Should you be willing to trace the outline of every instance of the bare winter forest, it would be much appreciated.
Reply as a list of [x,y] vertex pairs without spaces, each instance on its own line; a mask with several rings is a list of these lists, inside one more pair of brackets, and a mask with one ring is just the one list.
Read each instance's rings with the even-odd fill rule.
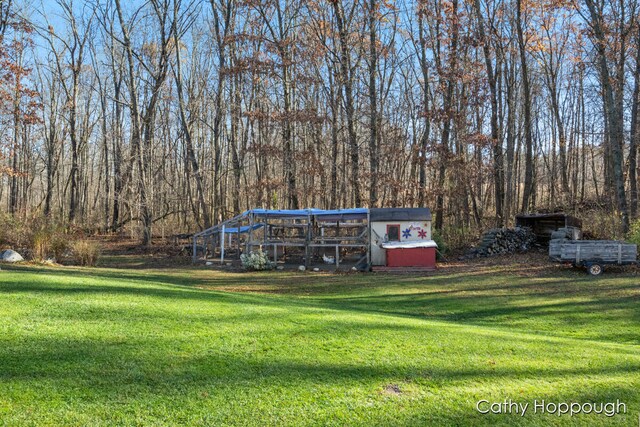
[[151,0],[48,1],[0,0],[0,213],[24,220],[38,216],[96,232],[130,232],[147,244],[154,235],[196,231],[249,208],[316,208],[427,206],[435,213],[434,228],[453,240],[466,231],[511,224],[516,212],[547,210],[593,215],[599,226],[610,226],[613,234],[625,233],[638,214],[638,106],[640,87],[640,12],[638,0]]

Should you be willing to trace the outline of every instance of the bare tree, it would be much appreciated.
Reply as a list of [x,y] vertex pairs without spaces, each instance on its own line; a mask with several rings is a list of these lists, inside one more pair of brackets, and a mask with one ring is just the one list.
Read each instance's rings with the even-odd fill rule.
[[334,0],[332,3],[334,14],[335,23],[338,31],[339,49],[339,56],[341,83],[344,94],[344,101],[347,123],[348,143],[350,152],[351,168],[350,178],[353,191],[353,201],[356,206],[361,206],[362,200],[360,187],[359,150],[357,139],[356,122],[355,113],[356,115],[354,94],[355,72],[359,58],[354,65],[350,52],[351,48],[348,30],[355,25],[355,13],[359,4],[358,0],[354,0],[346,14],[344,7],[343,0]]
[[534,183],[533,180],[533,142],[531,112],[531,94],[530,81],[526,51],[526,42],[523,29],[522,4],[522,0],[517,0],[516,7],[516,16],[517,34],[519,51],[521,70],[523,90],[524,128],[525,160],[524,185],[522,203],[522,212],[530,211]]
[[[78,116],[78,101],[87,43],[91,30],[91,23],[95,14],[90,14],[86,21],[84,15],[87,9],[83,9],[82,14],[78,18],[73,0],[58,0],[58,4],[64,13],[64,17],[68,25],[70,36],[56,34],[52,25],[47,25],[48,35],[47,39],[51,49],[62,87],[66,98],[65,105],[68,110],[68,115],[65,119],[69,127],[69,136],[71,144],[71,168],[69,177],[70,187],[70,197],[68,215],[69,222],[73,223],[76,218],[78,207],[79,189],[78,178],[80,138]],[[62,50],[56,49],[56,43],[62,44]],[[65,70],[70,70],[70,74],[67,79]]]
[[180,41],[185,32],[189,30],[199,9],[191,7],[181,11],[181,4],[178,0],[174,0],[173,5],[173,33],[176,50],[176,59],[174,69],[174,73],[178,98],[179,113],[186,144],[187,157],[190,161],[196,183],[200,211],[193,212],[197,220],[201,214],[204,222],[203,228],[209,228],[211,224],[208,208],[205,198],[204,187],[199,165],[196,156],[192,139],[192,128],[193,120],[188,120],[186,110],[183,87],[181,51]]
[[504,178],[503,155],[502,143],[498,120],[498,94],[496,73],[494,69],[491,51],[491,40],[487,35],[485,29],[485,21],[481,7],[480,0],[474,0],[474,7],[477,21],[479,38],[481,43],[485,62],[487,81],[489,86],[491,106],[491,117],[490,121],[491,133],[491,141],[493,148],[493,154],[494,170],[493,168],[496,224],[500,228],[504,223],[504,214],[503,210],[504,204]]
[[[175,26],[170,19],[171,8],[168,0],[154,0],[150,2],[152,11],[154,33],[158,34],[155,46],[158,50],[146,61],[141,53],[134,51],[130,34],[130,25],[125,21],[120,0],[114,0],[122,33],[122,43],[126,53],[127,63],[127,85],[130,97],[129,106],[131,125],[131,149],[137,165],[138,181],[137,187],[139,198],[142,229],[142,243],[145,247],[151,244],[153,219],[152,212],[152,201],[148,189],[151,179],[151,152],[154,135],[154,127],[161,90],[166,80],[169,68],[169,62]],[[136,67],[142,67],[148,76],[146,88],[148,93],[144,106],[138,103],[138,99],[141,95],[137,80]],[[131,172],[131,165],[124,176],[129,176]]]
[[[627,232],[629,228],[629,216],[623,169],[624,123],[622,92],[624,79],[624,52],[619,53],[621,59],[613,73],[608,62],[608,42],[605,28],[606,2],[599,0],[585,0],[589,15],[586,19],[593,33],[593,39],[597,56],[597,64],[603,91],[603,96],[605,105],[606,121],[609,131],[609,137],[612,154],[613,172],[618,210],[621,217],[623,232]],[[620,49],[624,49],[624,34],[620,34],[623,38]],[[620,0],[620,5],[624,9],[624,0]],[[624,21],[619,24],[624,25]]]

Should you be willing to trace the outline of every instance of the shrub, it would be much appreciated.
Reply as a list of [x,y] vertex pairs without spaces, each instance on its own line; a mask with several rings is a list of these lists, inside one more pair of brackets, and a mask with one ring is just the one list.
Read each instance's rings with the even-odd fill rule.
[[445,225],[441,231],[434,230],[432,239],[435,240],[439,247],[439,251],[442,255],[454,253],[464,252],[477,241],[479,234],[478,230],[465,226],[449,225]]
[[57,262],[61,261],[64,255],[69,249],[70,245],[69,242],[68,237],[60,233],[53,235],[50,244],[50,253]]
[[48,230],[36,230],[31,237],[31,242],[30,247],[32,258],[35,260],[43,260],[47,258],[50,247],[52,235],[46,231]]
[[21,222],[15,217],[6,214],[4,215],[0,215],[0,246],[17,250],[26,249],[29,238],[28,228],[25,224]]
[[256,252],[252,252],[248,254],[241,254],[241,260],[243,267],[249,270],[253,270],[257,271],[264,270],[270,270],[275,268],[275,263],[271,262],[268,258],[266,254],[260,250]]
[[627,235],[626,240],[629,242],[640,246],[640,219],[636,220],[631,223],[629,232]]
[[583,220],[583,233],[588,233],[589,238],[596,240],[617,240],[623,238],[620,216],[616,212],[612,212],[611,209],[602,207],[602,208],[579,212],[575,214]]
[[22,253],[26,257],[35,260],[43,260],[53,256],[58,261],[68,247],[68,237],[65,233],[65,228],[58,223],[42,215],[37,215],[22,219],[8,215],[0,215],[0,249],[5,248],[10,248]]
[[442,236],[439,232],[434,230],[432,234],[432,238],[434,241],[438,246],[436,254],[437,254],[437,258],[438,260],[442,260],[443,256],[448,252],[448,248],[444,241],[443,237]]
[[72,249],[73,255],[77,264],[83,266],[95,266],[99,260],[100,254],[100,248],[98,244],[94,242],[87,240],[79,240],[72,243]]

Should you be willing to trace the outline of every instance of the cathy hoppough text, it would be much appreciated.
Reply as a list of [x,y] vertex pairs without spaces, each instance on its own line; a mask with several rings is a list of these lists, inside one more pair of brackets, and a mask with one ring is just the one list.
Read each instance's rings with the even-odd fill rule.
[[625,403],[618,400],[614,402],[587,402],[583,403],[575,402],[550,402],[543,400],[535,400],[532,402],[517,402],[509,399],[501,402],[492,402],[488,400],[481,400],[476,403],[476,410],[482,414],[511,414],[523,416],[530,414],[548,414],[561,416],[565,414],[571,416],[579,414],[601,414],[608,417],[612,417],[618,414],[627,414],[627,407]]

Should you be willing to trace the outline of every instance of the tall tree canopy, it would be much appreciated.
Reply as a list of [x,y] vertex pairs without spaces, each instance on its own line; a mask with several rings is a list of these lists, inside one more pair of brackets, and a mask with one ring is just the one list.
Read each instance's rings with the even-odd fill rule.
[[93,3],[65,0],[46,3],[46,11],[37,11],[21,0],[0,0],[0,172],[0,209],[14,215],[40,213],[69,223],[111,232],[130,229],[149,245],[153,235],[198,230],[251,207],[279,208],[377,206],[429,206],[436,212],[435,228],[451,236],[463,230],[511,224],[514,213],[544,209],[574,212],[596,207],[615,218],[620,232],[625,232],[638,211],[638,105],[640,89],[640,30],[637,0],[540,0],[409,0],[400,3],[383,0],[211,0],[207,1],[163,0],[142,1],[100,0]]

